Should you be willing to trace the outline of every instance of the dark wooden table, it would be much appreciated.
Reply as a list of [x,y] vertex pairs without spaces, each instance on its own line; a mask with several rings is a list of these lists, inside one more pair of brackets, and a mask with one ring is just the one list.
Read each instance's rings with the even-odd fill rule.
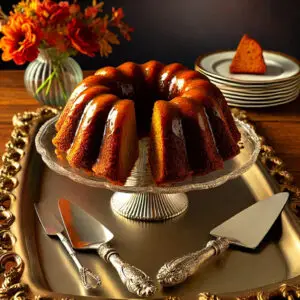
[[[277,154],[286,164],[288,169],[294,176],[297,184],[300,184],[300,96],[297,100],[289,104],[273,108],[255,109],[247,109],[248,115],[255,123],[257,128],[258,133],[266,137],[269,144],[276,150]],[[6,142],[9,138],[12,127],[11,120],[13,115],[18,112],[29,111],[34,111],[40,105],[28,95],[24,87],[23,79],[24,71],[6,71],[0,70],[0,156],[4,151]],[[84,76],[92,74],[92,71],[85,71]]]

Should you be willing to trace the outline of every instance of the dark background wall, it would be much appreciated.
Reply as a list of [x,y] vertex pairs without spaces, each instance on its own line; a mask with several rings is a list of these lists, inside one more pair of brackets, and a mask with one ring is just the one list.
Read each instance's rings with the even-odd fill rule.
[[[104,65],[117,65],[125,61],[132,60],[140,63],[151,59],[156,59],[166,63],[176,61],[182,62],[191,68],[197,56],[204,53],[224,49],[235,49],[243,33],[248,33],[259,41],[264,49],[275,50],[300,58],[300,0],[106,0],[105,5],[109,10],[112,6],[123,7],[126,17],[126,21],[135,28],[131,42],[121,41],[121,45],[115,47],[111,56],[106,59],[99,56],[92,58],[81,56],[75,57],[83,69],[95,69]],[[12,4],[19,1],[0,0],[3,10],[8,12]],[[0,61],[0,69],[9,68],[17,68],[14,63],[4,63]],[[91,1],[79,1],[80,5],[90,5]]]

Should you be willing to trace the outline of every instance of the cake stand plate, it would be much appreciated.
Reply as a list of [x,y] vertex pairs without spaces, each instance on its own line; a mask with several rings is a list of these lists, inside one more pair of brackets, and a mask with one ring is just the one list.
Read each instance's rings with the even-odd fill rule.
[[139,142],[139,156],[129,178],[123,186],[113,184],[105,179],[88,174],[84,171],[75,169],[69,166],[66,161],[57,158],[52,140],[56,133],[55,126],[58,116],[51,119],[40,128],[35,140],[37,150],[48,167],[59,174],[66,176],[76,182],[93,187],[110,189],[115,192],[111,199],[111,206],[114,211],[119,214],[130,219],[151,221],[168,219],[177,216],[185,211],[188,206],[188,200],[185,192],[196,190],[210,189],[219,186],[229,180],[235,179],[249,169],[255,162],[258,156],[260,149],[260,141],[254,130],[247,124],[235,118],[236,124],[242,136],[240,144],[241,150],[239,154],[232,159],[225,162],[224,169],[215,171],[203,176],[192,176],[183,181],[157,186],[153,181],[151,171],[148,162],[148,138],[141,139]]

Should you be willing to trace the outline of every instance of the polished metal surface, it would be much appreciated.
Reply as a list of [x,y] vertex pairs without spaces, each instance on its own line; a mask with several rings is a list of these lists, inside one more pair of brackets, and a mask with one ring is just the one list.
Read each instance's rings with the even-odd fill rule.
[[210,234],[217,237],[222,237],[226,238],[233,244],[253,249],[257,247],[267,233],[278,217],[286,203],[289,197],[289,193],[283,192],[274,195],[262,201],[256,203],[232,217],[210,231]]
[[[1,246],[4,252],[0,259],[2,267],[1,274],[3,280],[0,294],[6,299],[14,298],[51,299],[93,299],[132,298],[108,266],[100,261],[90,253],[79,254],[84,263],[100,271],[103,281],[103,287],[95,291],[83,289],[78,278],[58,241],[47,238],[42,227],[36,217],[33,202],[47,203],[50,212],[57,214],[57,201],[61,196],[71,197],[86,208],[90,207],[90,212],[118,233],[113,243],[122,249],[122,254],[133,262],[140,264],[151,276],[155,276],[158,266],[172,257],[183,255],[205,245],[208,240],[207,232],[213,227],[255,202],[265,198],[280,190],[287,190],[292,196],[279,219],[255,251],[251,250],[242,252],[229,250],[224,259],[217,258],[214,263],[203,267],[191,278],[183,284],[174,288],[159,289],[154,298],[164,298],[173,299],[177,296],[184,300],[205,299],[245,299],[277,297],[285,298],[300,295],[300,241],[299,202],[300,188],[295,185],[291,173],[287,171],[282,160],[278,157],[271,146],[261,137],[262,147],[258,164],[254,166],[240,178],[214,190],[188,193],[190,208],[181,216],[165,222],[150,223],[133,222],[112,214],[109,204],[110,192],[75,185],[54,174],[43,168],[40,156],[36,153],[33,142],[39,122],[43,122],[58,112],[50,107],[43,107],[34,112],[25,112],[14,116],[13,121],[14,129],[6,151],[2,158],[5,165],[1,167],[2,181],[1,202],[6,208],[6,200],[12,201],[10,208],[2,212]],[[233,109],[233,113],[241,119],[248,123],[246,112]],[[133,246],[141,255],[131,251]],[[13,261],[13,268],[6,268],[6,264],[11,266]],[[16,219],[9,228],[12,218]],[[20,140],[26,143],[20,146]],[[16,172],[10,173],[16,167]],[[147,225],[147,229],[140,225]],[[277,182],[276,186],[272,178]]]
[[[41,177],[41,191],[35,194],[36,201],[45,202],[53,213],[59,216],[57,201],[61,198],[65,198],[77,204],[111,230],[114,234],[113,246],[121,252],[123,257],[146,272],[151,278],[155,278],[158,270],[166,261],[200,249],[210,240],[209,234],[210,230],[257,201],[270,197],[276,191],[276,186],[259,165],[255,165],[241,177],[226,184],[211,190],[194,191],[187,193],[189,201],[189,207],[185,213],[176,218],[161,222],[139,222],[130,220],[113,213],[110,206],[111,191],[80,185],[65,177],[57,174],[46,167]],[[300,254],[300,236],[296,224],[290,223],[287,210],[276,223],[256,250],[247,250],[237,251],[233,248],[203,267],[193,276],[183,284],[173,288],[163,288],[157,283],[158,290],[154,297],[171,296],[187,296],[196,297],[200,291],[207,291],[213,293],[222,293],[245,290],[281,281],[300,274],[300,264],[297,258]],[[95,253],[79,253],[80,259],[99,274],[102,280],[102,288],[91,292],[84,291],[78,284],[78,278],[72,272],[72,267],[57,245],[45,237],[38,226],[36,247],[39,254],[39,262],[50,290],[71,295],[99,296],[109,298],[132,298],[132,294],[128,292],[110,265],[99,259]]]
[[101,281],[98,275],[94,274],[91,270],[83,266],[77,257],[76,253],[71,246],[67,238],[62,234],[63,228],[61,224],[56,218],[48,209],[47,205],[44,203],[40,203],[34,205],[38,217],[47,235],[53,236],[57,236],[60,240],[62,244],[65,248],[67,252],[72,259],[80,275],[80,279],[83,286],[87,290],[96,288],[101,285]]
[[60,212],[72,246],[77,249],[97,249],[99,256],[107,262],[111,263],[117,272],[122,282],[127,288],[129,292],[141,297],[147,297],[151,296],[155,293],[156,288],[153,282],[147,274],[136,267],[127,263],[121,258],[116,250],[106,243],[112,240],[114,236],[107,228],[94,218],[87,213],[77,205],[65,199],[60,199],[58,203]]
[[289,197],[289,193],[278,193],[265,200],[257,202],[224,222],[212,230],[210,234],[218,237],[217,240],[213,240],[209,241],[204,249],[173,259],[162,266],[159,270],[157,276],[158,282],[164,286],[174,286],[183,282],[192,275],[205,263],[212,258],[223,253],[228,249],[230,244],[255,249],[259,244],[270,229],[281,212]]

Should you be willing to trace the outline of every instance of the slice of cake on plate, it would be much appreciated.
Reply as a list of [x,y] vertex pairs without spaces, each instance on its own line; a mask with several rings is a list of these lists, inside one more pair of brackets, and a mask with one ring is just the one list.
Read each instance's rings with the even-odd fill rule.
[[266,65],[263,56],[263,52],[262,48],[258,42],[254,39],[245,34],[242,38],[237,48],[237,50],[230,66],[230,72],[233,73],[261,74],[264,74],[266,71]]

